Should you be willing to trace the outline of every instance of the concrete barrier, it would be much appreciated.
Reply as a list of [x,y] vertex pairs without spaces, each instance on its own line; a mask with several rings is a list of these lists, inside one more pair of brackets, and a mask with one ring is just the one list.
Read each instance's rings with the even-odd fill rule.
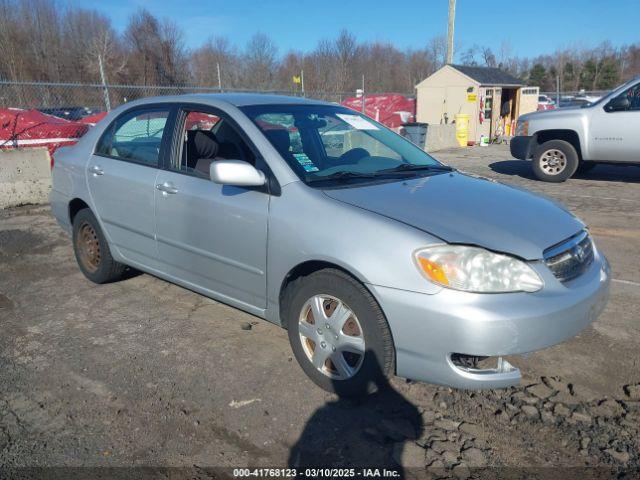
[[439,150],[458,147],[459,146],[456,138],[456,129],[455,124],[429,124],[427,127],[427,132],[425,144],[425,150],[428,152],[433,152]]
[[0,209],[27,204],[39,204],[48,203],[51,186],[51,173],[49,153],[46,148],[28,148],[22,149],[0,150]]

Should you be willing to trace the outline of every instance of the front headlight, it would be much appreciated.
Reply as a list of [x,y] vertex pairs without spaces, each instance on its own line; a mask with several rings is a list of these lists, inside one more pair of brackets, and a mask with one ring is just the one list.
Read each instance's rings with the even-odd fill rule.
[[518,121],[516,125],[516,130],[515,135],[518,136],[527,136],[528,134],[529,121]]
[[538,275],[527,263],[507,255],[494,253],[483,248],[457,245],[439,245],[418,250],[414,254],[415,263],[420,271],[428,280],[445,287],[468,292],[487,293],[516,292],[516,291],[533,292],[540,290],[544,284]]

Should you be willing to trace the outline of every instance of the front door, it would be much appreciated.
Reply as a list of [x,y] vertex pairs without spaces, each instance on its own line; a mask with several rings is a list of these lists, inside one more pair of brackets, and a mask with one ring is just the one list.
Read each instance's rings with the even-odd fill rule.
[[87,171],[87,180],[95,211],[110,244],[111,248],[115,250],[128,262],[154,268],[156,259],[154,204],[156,178],[166,136],[170,136],[172,130],[168,125],[172,108],[164,106],[151,108],[137,108],[124,113],[113,122],[100,139],[94,155],[89,160]]
[[609,111],[606,104],[591,107],[593,111],[590,121],[588,138],[589,144],[589,160],[624,162],[640,162],[640,83],[637,83],[619,95],[629,99],[629,107],[625,110]]
[[178,280],[223,301],[253,310],[266,308],[266,265],[269,194],[255,189],[218,185],[209,180],[208,163],[223,158],[255,162],[256,156],[227,118],[220,112],[184,110],[179,116],[177,138],[168,167],[160,172],[156,180],[156,234],[158,251],[163,270]]

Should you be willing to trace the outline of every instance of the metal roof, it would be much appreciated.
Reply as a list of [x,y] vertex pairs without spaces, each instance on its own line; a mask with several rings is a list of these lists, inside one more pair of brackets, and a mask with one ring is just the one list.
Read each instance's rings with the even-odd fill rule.
[[474,80],[482,85],[491,86],[520,86],[524,85],[524,82],[518,78],[498,68],[490,67],[469,66],[452,64],[450,66],[455,69]]

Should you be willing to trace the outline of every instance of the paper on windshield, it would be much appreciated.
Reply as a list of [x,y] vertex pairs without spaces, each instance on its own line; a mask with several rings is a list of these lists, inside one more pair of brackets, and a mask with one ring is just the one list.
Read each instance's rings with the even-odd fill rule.
[[336,114],[339,118],[346,122],[353,127],[358,130],[380,130],[377,126],[358,115],[342,114]]

